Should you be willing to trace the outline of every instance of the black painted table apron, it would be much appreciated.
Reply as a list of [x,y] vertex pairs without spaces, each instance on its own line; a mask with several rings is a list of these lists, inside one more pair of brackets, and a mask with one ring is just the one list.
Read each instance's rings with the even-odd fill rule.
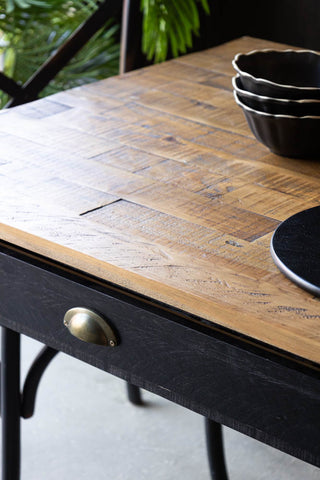
[[[25,334],[49,346],[48,356],[37,367],[44,369],[56,352],[61,351],[194,411],[210,419],[228,426],[312,464],[320,466],[320,389],[319,372],[316,366],[282,354],[262,344],[252,344],[249,340],[203,320],[183,313],[156,302],[63,266],[2,243],[0,256],[1,324],[4,330],[2,356],[2,390],[3,430],[6,441],[3,452],[6,458],[14,458],[19,437],[20,396],[19,387],[19,334]],[[63,323],[65,312],[76,306],[88,308],[103,316],[116,334],[118,346],[113,348],[85,343],[71,335]],[[20,478],[17,458],[17,464],[6,465],[6,480]],[[28,399],[22,403],[28,414]],[[28,387],[24,393],[28,398]]]

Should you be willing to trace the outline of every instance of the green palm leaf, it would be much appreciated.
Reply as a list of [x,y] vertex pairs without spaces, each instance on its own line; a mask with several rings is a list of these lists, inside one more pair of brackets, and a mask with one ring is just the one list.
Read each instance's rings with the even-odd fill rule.
[[198,35],[200,25],[198,7],[198,3],[200,3],[205,12],[209,14],[208,0],[141,0],[141,9],[143,13],[143,29],[142,50],[146,55],[148,60],[153,60],[156,62],[164,61],[168,55],[169,49],[174,57],[186,52],[192,45],[192,35]]

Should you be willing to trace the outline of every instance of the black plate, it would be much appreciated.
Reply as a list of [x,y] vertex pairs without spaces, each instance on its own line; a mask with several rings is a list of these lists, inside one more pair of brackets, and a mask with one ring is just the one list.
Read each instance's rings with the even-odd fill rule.
[[288,278],[301,287],[316,295],[320,296],[320,206],[297,213],[279,225],[275,232],[271,241],[271,254],[274,261],[278,267]]

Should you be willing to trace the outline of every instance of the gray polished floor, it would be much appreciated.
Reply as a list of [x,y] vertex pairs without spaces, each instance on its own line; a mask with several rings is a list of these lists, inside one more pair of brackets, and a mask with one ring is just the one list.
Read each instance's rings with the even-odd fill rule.
[[[202,417],[144,391],[145,407],[134,407],[126,399],[124,382],[63,354],[59,354],[53,361],[42,380],[37,400],[36,415],[31,419],[22,421],[22,480],[148,480],[209,480],[205,448]],[[249,438],[225,428],[225,441],[230,480],[320,480],[320,470],[292,458]],[[22,345],[22,359],[24,373],[41,345],[24,337]]]

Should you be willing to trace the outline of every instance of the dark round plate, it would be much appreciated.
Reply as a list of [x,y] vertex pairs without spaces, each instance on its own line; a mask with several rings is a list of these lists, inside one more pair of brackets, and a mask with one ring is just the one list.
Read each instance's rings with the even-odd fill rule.
[[279,225],[274,234],[271,241],[271,254],[274,261],[278,267],[288,278],[301,287],[316,295],[320,295],[320,206],[299,212],[286,220]]

